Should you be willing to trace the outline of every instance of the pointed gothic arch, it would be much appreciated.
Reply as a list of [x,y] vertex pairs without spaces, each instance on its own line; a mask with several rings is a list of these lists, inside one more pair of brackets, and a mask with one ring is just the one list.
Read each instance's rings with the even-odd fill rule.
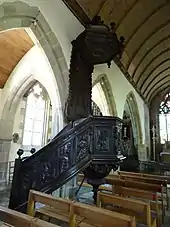
[[[17,28],[29,28],[30,35],[35,38],[42,48],[47,57],[53,72],[56,82],[56,86],[58,87],[59,95],[58,94],[61,108],[63,108],[66,97],[67,84],[66,81],[67,81],[68,69],[63,52],[59,43],[54,33],[51,29],[49,25],[40,11],[37,7],[34,7],[21,1],[17,1],[15,2],[6,2],[0,5],[0,11],[5,13],[0,14],[0,22],[1,30],[5,30]],[[34,75],[29,75],[25,78],[18,84],[14,86],[7,99],[4,105],[4,110],[3,108],[1,119],[7,119],[9,113],[12,117],[15,110],[15,105],[11,105],[16,103],[17,99],[34,79]],[[36,18],[36,25],[35,27],[34,22]],[[3,122],[1,122],[2,127]]]
[[[3,14],[0,14],[0,23],[1,31],[4,30],[20,28],[29,28],[31,32],[30,35],[37,40],[44,51],[47,57],[55,76],[57,83],[61,100],[63,102],[66,98],[66,94],[62,91],[68,88],[66,83],[68,74],[68,69],[66,61],[63,52],[56,36],[50,27],[48,23],[41,12],[38,8],[25,3],[21,1],[17,1],[15,2],[5,2],[0,5],[0,12],[3,12]],[[36,24],[33,23],[36,19]]]
[[125,110],[129,113],[131,119],[133,132],[135,137],[136,141],[135,141],[137,145],[143,144],[142,143],[142,135],[141,122],[140,118],[139,111],[136,99],[134,94],[131,90],[127,95],[124,109]]
[[[31,37],[32,38],[37,41],[38,45],[42,48],[47,58],[51,69],[53,73],[55,90],[56,90],[56,97],[59,101],[59,105],[55,107],[55,114],[54,118],[58,118],[62,125],[56,125],[57,129],[63,127],[63,111],[65,100],[66,100],[68,84],[67,85],[68,77],[68,69],[66,61],[62,50],[57,38],[42,14],[38,8],[25,3],[21,1],[17,1],[15,2],[5,2],[0,5],[0,12],[4,12],[0,14],[0,24],[1,30],[5,30],[21,28],[27,29],[28,32]],[[21,97],[31,84],[37,79],[35,75],[29,74],[22,79],[18,84],[14,84],[5,101],[3,106],[0,123],[0,126],[2,134],[0,136],[2,143],[4,142],[4,147],[3,151],[6,153],[4,157],[4,161],[8,161],[9,153],[11,144],[12,134],[15,112],[19,101]],[[12,74],[8,77],[11,78]],[[14,68],[13,72],[16,70]],[[45,85],[42,83],[43,87]],[[36,20],[36,23],[33,22]]]
[[105,97],[107,104],[109,112],[109,115],[112,116],[117,116],[117,110],[115,101],[112,91],[110,83],[107,77],[108,76],[104,74],[100,74],[102,75],[99,75],[95,81],[94,80],[93,87],[99,83],[101,87]]

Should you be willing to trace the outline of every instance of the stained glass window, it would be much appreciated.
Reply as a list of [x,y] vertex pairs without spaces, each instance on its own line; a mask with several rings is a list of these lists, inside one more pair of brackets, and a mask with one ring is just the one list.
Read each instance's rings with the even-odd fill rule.
[[160,130],[160,134],[161,144],[164,144],[166,140],[167,141],[170,141],[170,92],[168,92],[165,96],[163,101],[161,102],[159,112],[159,120]]
[[45,112],[46,104],[45,99],[43,95],[43,91],[40,85],[37,82],[37,84],[33,86],[34,87],[30,89],[29,94],[27,98],[27,103],[25,116],[25,120],[23,134],[23,143],[22,141],[23,147],[30,149],[28,148],[32,147],[39,148],[42,146],[43,142],[44,125],[45,117]]

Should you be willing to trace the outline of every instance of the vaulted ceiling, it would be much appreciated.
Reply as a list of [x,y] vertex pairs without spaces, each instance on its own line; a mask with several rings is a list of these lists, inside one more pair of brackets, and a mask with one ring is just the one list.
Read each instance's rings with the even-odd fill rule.
[[15,29],[6,31],[0,33],[0,88],[3,88],[8,78],[15,67],[22,58],[31,48],[34,44],[33,42],[27,33],[24,29]]
[[75,14],[82,23],[86,24],[96,15],[100,15],[103,21],[109,25],[110,22],[116,22],[116,32],[118,37],[123,36],[125,37],[125,49],[121,61],[125,72],[129,80],[146,101],[149,102],[157,95],[166,90],[170,87],[170,0],[63,0]]

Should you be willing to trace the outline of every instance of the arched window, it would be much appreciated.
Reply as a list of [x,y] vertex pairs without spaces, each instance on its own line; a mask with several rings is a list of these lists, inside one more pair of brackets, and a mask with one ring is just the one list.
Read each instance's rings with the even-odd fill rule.
[[24,149],[25,150],[29,150],[33,147],[37,149],[41,148],[47,141],[44,141],[48,139],[49,138],[44,139],[47,135],[48,131],[47,131],[49,115],[49,110],[50,106],[49,99],[47,99],[47,95],[46,93],[39,83],[36,83],[29,91],[27,94],[26,105],[25,114],[25,118],[23,132],[23,136],[22,145]]
[[160,134],[161,144],[163,144],[167,141],[170,141],[170,92],[168,92],[165,96],[163,101],[161,102],[159,110],[159,118]]

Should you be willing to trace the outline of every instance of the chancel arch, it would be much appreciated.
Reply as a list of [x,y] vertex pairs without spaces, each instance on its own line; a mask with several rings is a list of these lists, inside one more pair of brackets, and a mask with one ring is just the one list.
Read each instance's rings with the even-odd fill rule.
[[107,78],[107,75],[103,74],[103,75],[98,76],[98,78],[94,81],[92,91],[92,99],[97,105],[100,108],[102,115],[107,116],[117,116],[117,111],[115,102],[111,87],[109,82]]

